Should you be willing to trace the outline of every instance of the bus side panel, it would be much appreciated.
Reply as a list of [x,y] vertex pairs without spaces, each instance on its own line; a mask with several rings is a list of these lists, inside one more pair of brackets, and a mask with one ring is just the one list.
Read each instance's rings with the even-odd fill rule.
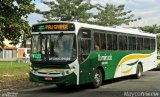
[[143,64],[142,63],[143,67],[143,72],[150,70],[157,67],[157,56],[156,58],[157,55],[155,51],[154,53],[152,53],[150,57],[142,59],[141,61]]
[[[90,81],[93,81],[95,69],[100,66],[104,69],[105,75],[104,73],[105,77],[104,79],[110,79],[114,78],[114,76],[117,66],[118,62],[120,61],[122,57],[126,55],[125,53],[120,54],[120,53],[112,51],[108,52],[105,51],[105,52],[100,51],[102,52],[95,51],[97,52],[93,52],[91,53],[89,58],[87,58],[91,60],[90,68],[91,72],[90,70],[91,76],[89,76],[93,78],[89,78],[92,80]],[[118,75],[121,76],[121,74]]]
[[136,72],[137,65],[140,61],[141,62],[145,64],[142,64],[142,65],[145,70],[149,70],[155,67],[155,61],[156,63],[155,54],[153,52],[149,51],[143,51],[145,52],[139,51],[100,51],[93,51],[95,52],[91,52],[88,58],[81,64],[80,65],[80,84],[92,82],[94,78],[94,74],[97,67],[99,66],[103,67],[105,74],[105,80],[129,75],[137,73]]
[[156,59],[153,57],[156,57],[153,52],[149,51],[143,51],[145,52],[140,51],[142,52],[138,51],[140,52],[129,52],[122,58],[121,59],[118,64],[117,69],[116,69],[114,78],[119,77],[121,77],[116,75],[119,75],[119,72],[121,72],[121,76],[128,76],[126,75],[136,74],[137,65],[140,63],[142,64],[143,70],[144,71],[150,70],[151,69],[155,67],[155,65]]
[[[91,55],[91,59],[93,64],[91,64],[91,68],[95,68],[99,66],[102,66],[104,70],[105,74],[105,78],[104,78],[105,80],[114,78],[115,77],[115,73],[116,73],[116,77],[121,77],[122,75],[121,68],[121,64],[120,67],[118,67],[119,63],[122,58],[128,54],[128,52],[124,52],[112,51],[106,51],[104,52],[93,52]],[[96,69],[91,69],[94,70]]]

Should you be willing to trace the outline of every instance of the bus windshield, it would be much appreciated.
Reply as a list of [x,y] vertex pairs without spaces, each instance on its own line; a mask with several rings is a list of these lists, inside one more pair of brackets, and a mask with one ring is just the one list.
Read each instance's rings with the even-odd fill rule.
[[32,51],[32,55],[36,55],[35,54],[39,56],[40,54],[40,57],[31,56],[31,60],[38,61],[36,60],[41,61],[71,61],[75,59],[76,57],[76,42],[75,35],[73,34],[65,34],[61,33],[63,34],[54,34],[48,35],[44,34],[43,36],[43,34],[39,35],[33,35],[32,38],[32,49],[31,47]]

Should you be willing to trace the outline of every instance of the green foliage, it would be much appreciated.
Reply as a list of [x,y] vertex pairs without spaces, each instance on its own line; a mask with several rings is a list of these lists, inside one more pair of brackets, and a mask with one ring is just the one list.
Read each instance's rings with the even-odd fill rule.
[[[53,21],[57,20],[62,21],[74,21],[87,22],[88,20],[92,15],[93,14],[88,12],[88,11],[93,8],[95,7],[88,1],[90,0],[57,0],[55,1],[48,1],[50,2],[42,1],[42,2],[50,7],[50,10],[48,11],[43,11],[37,10],[37,13],[42,14],[44,18],[46,18],[47,21]],[[41,20],[44,21],[46,20]]]
[[[115,5],[106,4],[106,6],[102,6],[99,4],[94,5],[89,2],[92,0],[57,0],[53,1],[48,1],[50,2],[42,1],[42,2],[47,5],[50,9],[49,11],[43,11],[37,10],[37,13],[42,14],[45,19],[40,22],[49,21],[76,21],[93,24],[96,24],[104,26],[108,26],[125,24],[129,24],[129,22],[132,22],[140,19],[141,18],[136,19],[132,19],[134,15],[130,13],[132,12],[130,11],[124,11],[124,5],[114,6]],[[96,11],[99,13],[97,14],[94,12],[92,11]]]
[[150,26],[139,27],[140,30],[144,31],[155,34],[158,33],[160,33],[160,26],[158,26],[155,24],[156,25]]
[[30,27],[28,23],[28,21],[26,21],[27,15],[31,13],[32,12],[34,12],[34,4],[31,3],[32,0],[0,0],[0,46],[4,46],[4,42],[3,44],[4,39],[8,39],[8,40],[12,41],[11,44],[15,44],[14,45],[18,43],[21,36],[25,34],[26,36],[30,34]]
[[128,26],[129,22],[131,22],[136,21],[141,19],[142,18],[135,19],[131,19],[135,16],[134,15],[130,13],[133,11],[124,11],[124,9],[125,5],[121,5],[117,6],[110,4],[106,4],[106,6],[102,7],[104,6],[99,6],[100,13],[98,13],[95,17],[97,21],[95,22],[99,25],[106,26],[111,26],[116,25],[127,24]]

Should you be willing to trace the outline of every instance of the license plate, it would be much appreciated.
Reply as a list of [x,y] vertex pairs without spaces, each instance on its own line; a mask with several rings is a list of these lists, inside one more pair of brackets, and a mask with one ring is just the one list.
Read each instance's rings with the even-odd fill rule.
[[51,77],[45,77],[44,80],[53,80],[53,78]]

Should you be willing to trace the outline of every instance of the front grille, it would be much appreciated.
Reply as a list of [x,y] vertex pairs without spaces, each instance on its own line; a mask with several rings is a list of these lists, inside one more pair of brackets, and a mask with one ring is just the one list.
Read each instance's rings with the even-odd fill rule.
[[58,74],[62,74],[60,73],[51,73],[53,72],[49,73],[43,72],[37,72],[40,74],[45,74],[49,75]]
[[46,74],[48,73],[42,72],[37,72],[40,74]]

